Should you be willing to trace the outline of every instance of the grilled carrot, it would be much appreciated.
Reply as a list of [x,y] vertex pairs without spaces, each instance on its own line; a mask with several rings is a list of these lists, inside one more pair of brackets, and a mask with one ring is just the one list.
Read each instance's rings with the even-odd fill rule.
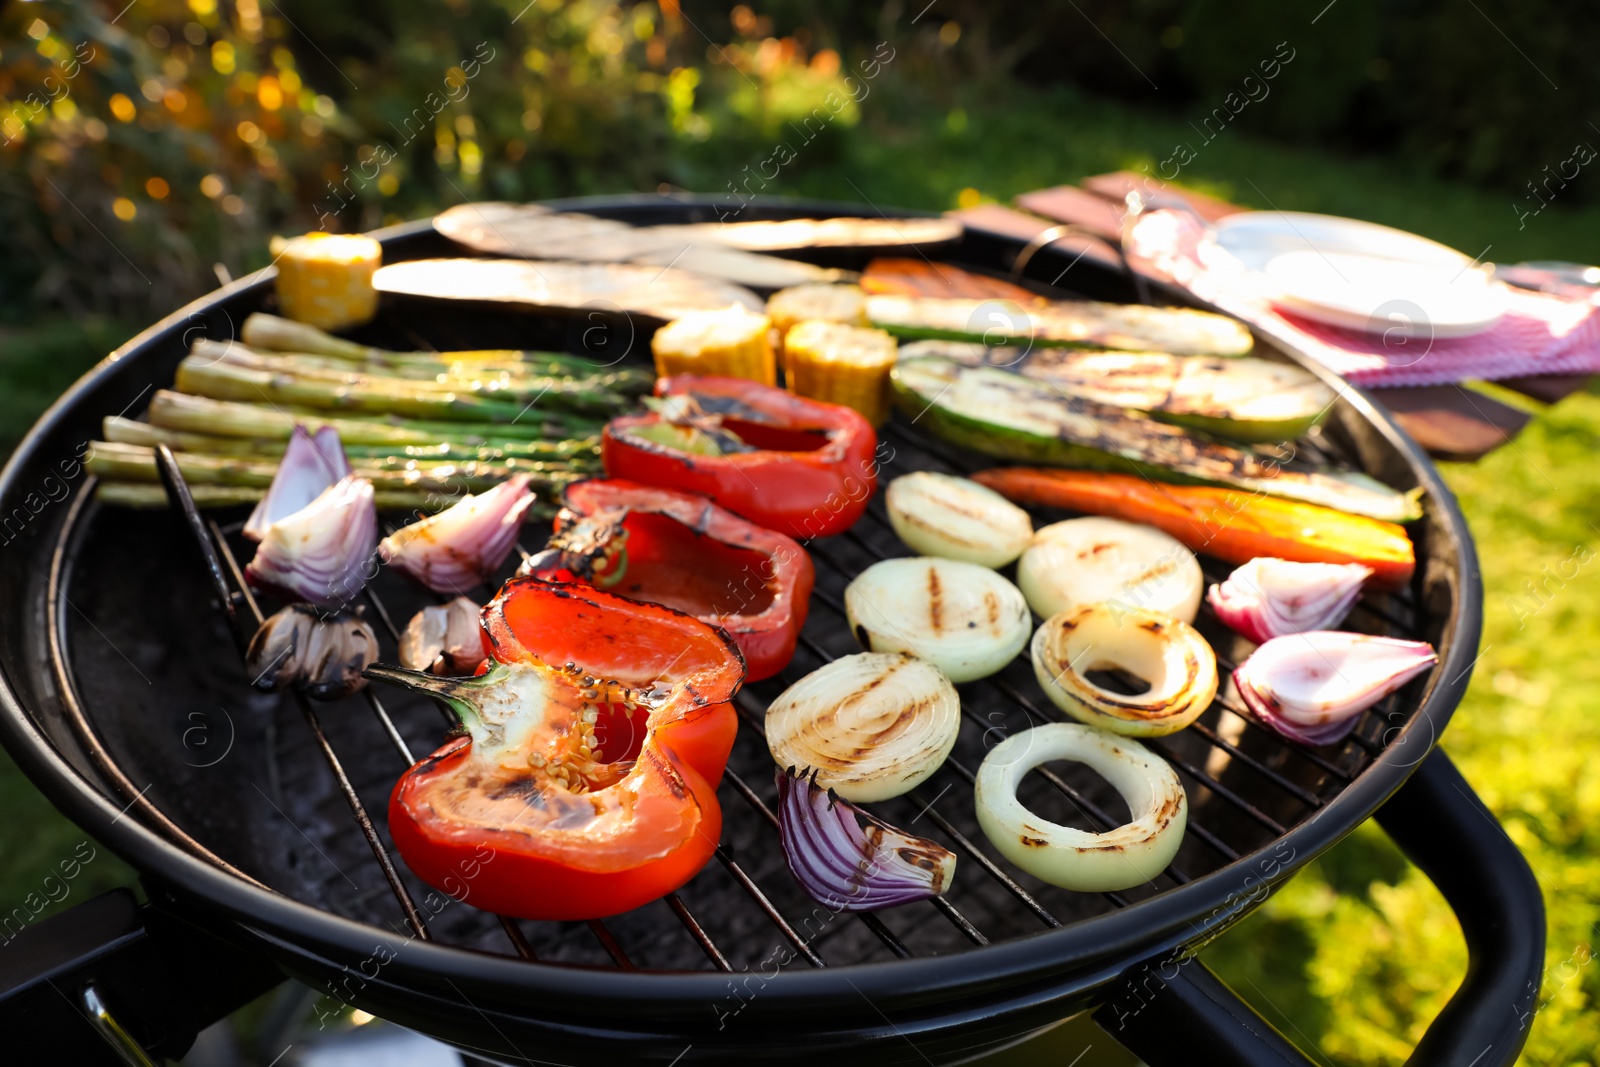
[[1137,476],[1067,470],[1018,467],[987,469],[972,478],[1014,501],[1112,517],[1157,527],[1197,551],[1240,565],[1260,556],[1303,562],[1359,563],[1374,569],[1373,584],[1394,589],[1408,583],[1414,568],[1414,549],[1402,526],[1314,505],[1216,487],[1157,484]]

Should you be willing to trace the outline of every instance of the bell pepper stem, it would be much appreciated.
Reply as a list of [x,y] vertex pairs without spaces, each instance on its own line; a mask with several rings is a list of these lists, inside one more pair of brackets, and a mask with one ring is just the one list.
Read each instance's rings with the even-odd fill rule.
[[493,670],[486,675],[466,678],[444,677],[393,666],[373,664],[361,673],[370,680],[383,681],[413,691],[433,696],[443,704],[469,729],[480,721],[475,702],[468,695],[472,690],[482,688],[484,683],[495,675]]

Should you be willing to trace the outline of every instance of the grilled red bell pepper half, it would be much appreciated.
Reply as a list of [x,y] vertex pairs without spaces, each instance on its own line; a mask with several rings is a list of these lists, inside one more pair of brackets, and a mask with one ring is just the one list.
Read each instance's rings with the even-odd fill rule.
[[602,434],[602,456],[607,476],[701,493],[747,519],[796,538],[831,536],[848,528],[861,516],[876,485],[876,433],[866,419],[850,408],[800,397],[776,388],[741,379],[682,375],[659,380],[652,412],[614,418]]
[[369,668],[369,676],[435,694],[459,714],[465,732],[403,774],[393,791],[389,809],[390,832],[406,863],[424,882],[495,913],[530,919],[563,920],[597,918],[627,911],[681,887],[709,861],[720,837],[721,814],[716,792],[738,725],[730,701],[745,676],[739,649],[724,632],[666,606],[641,603],[590,588],[521,578],[510,581],[482,613],[490,669],[477,677],[445,678],[388,667]]
[[548,549],[531,557],[521,572],[555,580],[582,580],[631,598],[669,605],[728,631],[745,656],[750,682],[768,678],[788,664],[806,617],[815,575],[807,552],[794,539],[746,520],[698,494],[613,479],[595,479],[574,483],[566,489]]

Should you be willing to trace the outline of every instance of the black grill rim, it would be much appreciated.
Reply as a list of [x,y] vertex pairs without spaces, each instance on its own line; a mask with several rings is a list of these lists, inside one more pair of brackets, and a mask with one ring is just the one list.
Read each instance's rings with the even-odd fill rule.
[[[699,1010],[727,995],[727,978],[719,973],[665,975],[544,965],[443,945],[419,943],[249,885],[197,859],[132,819],[121,818],[120,806],[58,752],[20,701],[11,677],[0,678],[0,738],[36,785],[63,811],[160,885],[172,885],[205,921],[235,924],[243,936],[297,972],[321,973],[367,957],[380,943],[396,953],[384,980],[445,996],[479,994],[492,1006],[537,1004],[540,1014],[591,1018],[625,997],[638,1030],[685,1027],[684,1010]],[[784,973],[751,1002],[749,1019],[815,1018],[816,1007],[827,1003],[842,1028],[848,1011],[878,1027],[880,1008],[911,1018],[960,1005],[964,1016],[984,1001],[1002,1013],[1085,993],[1111,980],[1129,963],[1211,939],[1259,903],[1258,850],[1219,870],[1128,908],[952,957],[928,957]],[[1376,429],[1423,486],[1436,532],[1456,556],[1453,617],[1446,622],[1447,653],[1419,707],[1394,742],[1334,798],[1267,847],[1290,846],[1295,852],[1270,881],[1275,886],[1363,822],[1400,786],[1433,746],[1463,695],[1478,652],[1482,591],[1475,549],[1456,501],[1424,453],[1366,394],[1291,352],[1287,354],[1341,389],[1343,403]],[[0,513],[9,512],[33,486],[23,479],[53,434],[118,386],[153,351],[166,346],[209,311],[247,308],[275,276],[269,268],[181,308],[134,338],[85,375],[40,419],[0,473]],[[690,217],[709,219],[728,206],[723,198],[643,195],[549,201],[550,208],[588,211],[641,222]],[[778,218],[825,214],[871,216],[885,213],[850,203],[768,199],[746,209],[750,216]],[[431,221],[424,220],[376,231],[395,260],[436,253]],[[14,547],[0,568],[40,565]],[[41,583],[23,574],[10,579],[37,590]],[[42,625],[42,612],[12,625]],[[1180,293],[1167,293],[1174,303],[1195,303]],[[1001,241],[1013,253],[1022,242]],[[60,524],[59,508],[47,531]]]

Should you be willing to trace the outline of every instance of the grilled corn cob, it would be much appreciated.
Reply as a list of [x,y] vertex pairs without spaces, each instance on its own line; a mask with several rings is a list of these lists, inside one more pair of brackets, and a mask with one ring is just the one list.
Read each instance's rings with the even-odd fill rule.
[[330,331],[363,324],[373,318],[377,307],[377,294],[371,282],[383,256],[378,241],[362,235],[336,235],[318,232],[288,240],[278,258],[276,289],[285,316]]
[[779,339],[776,345],[777,366],[784,366],[783,339],[791,328],[802,321],[813,320],[830,321],[865,327],[869,325],[864,292],[858,285],[807,284],[780,290],[769,298],[766,309]]
[[809,320],[795,325],[785,337],[787,387],[799,395],[852,407],[876,426],[887,420],[890,404],[889,374],[896,361],[897,344],[888,332],[827,321]]
[[769,318],[736,306],[723,310],[694,313],[672,321],[657,331],[652,341],[657,374],[662,377],[684,373],[725,376],[753,380],[769,385],[775,384],[776,374]]

